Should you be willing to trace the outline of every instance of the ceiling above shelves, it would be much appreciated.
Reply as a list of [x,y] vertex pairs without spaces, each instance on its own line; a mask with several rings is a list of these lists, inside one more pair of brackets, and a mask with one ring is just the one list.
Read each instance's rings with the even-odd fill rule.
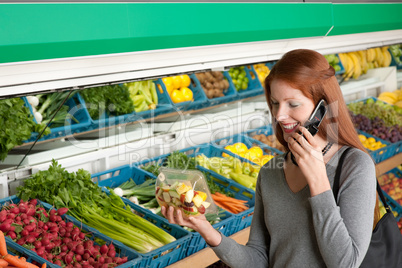
[[0,16],[0,35],[7,37],[0,40],[0,98],[61,90],[159,77],[168,75],[206,70],[222,70],[230,66],[277,60],[287,51],[297,48],[310,48],[325,54],[359,50],[402,42],[402,16],[402,4],[349,4],[311,3],[196,3],[155,4],[150,3],[86,4],[0,4],[0,12],[9,16]]

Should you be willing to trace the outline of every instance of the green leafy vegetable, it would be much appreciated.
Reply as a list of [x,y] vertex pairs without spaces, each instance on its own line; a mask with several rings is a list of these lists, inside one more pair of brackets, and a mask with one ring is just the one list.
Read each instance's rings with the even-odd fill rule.
[[84,99],[86,103],[87,108],[91,118],[96,120],[102,117],[106,111],[107,116],[114,115],[118,115],[129,114],[134,112],[134,105],[129,92],[126,86],[116,85],[111,86],[107,86],[97,87],[86,89],[81,91],[80,94]]
[[18,145],[22,144],[24,140],[26,140],[31,137],[31,132],[38,132],[42,130],[45,126],[43,124],[39,125],[34,123],[33,117],[28,108],[24,105],[24,101],[20,98],[13,98],[11,99],[6,99],[0,100],[0,123],[1,127],[0,132],[0,161],[4,161],[8,154],[11,149]]

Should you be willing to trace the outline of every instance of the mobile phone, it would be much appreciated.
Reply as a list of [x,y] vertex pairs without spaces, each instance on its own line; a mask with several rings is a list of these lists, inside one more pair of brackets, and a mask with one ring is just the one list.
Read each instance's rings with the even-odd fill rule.
[[327,112],[326,104],[325,100],[321,99],[317,105],[307,121],[305,122],[304,127],[314,136],[318,131],[320,125]]
[[[318,132],[319,128],[320,125],[327,112],[326,104],[325,100],[321,99],[308,119],[305,123],[304,126],[312,135],[313,136]],[[298,165],[292,153],[291,154],[291,159],[293,163],[297,166],[299,166]],[[302,135],[303,137],[303,134],[299,131],[298,133]]]

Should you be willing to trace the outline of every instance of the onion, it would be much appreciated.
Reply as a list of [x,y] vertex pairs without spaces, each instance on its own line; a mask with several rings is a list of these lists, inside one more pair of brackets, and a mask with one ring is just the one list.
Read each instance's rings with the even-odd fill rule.
[[117,187],[118,188],[116,188],[113,190],[115,194],[121,197],[122,195],[123,197],[123,190],[122,189]]
[[28,95],[27,100],[29,104],[30,102],[31,106],[36,107],[39,105],[39,99],[35,96],[29,96]]
[[135,196],[133,196],[128,199],[135,204],[139,205],[139,202],[137,197]]
[[37,123],[40,124],[41,123],[43,118],[42,117],[41,113],[37,112],[34,112],[34,117]]

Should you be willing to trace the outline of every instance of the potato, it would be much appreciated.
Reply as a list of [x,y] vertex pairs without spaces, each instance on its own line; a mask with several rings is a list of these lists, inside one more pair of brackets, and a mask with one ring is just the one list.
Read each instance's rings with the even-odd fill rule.
[[224,85],[225,86],[222,88],[227,89],[229,88],[229,82],[225,79],[223,79],[222,82]]
[[207,81],[211,83],[213,83],[215,79],[214,78],[210,72],[206,72],[205,74],[206,78]]
[[222,72],[218,71],[214,71],[213,73],[212,71],[212,75],[218,80],[220,80],[224,78],[224,76]]
[[217,88],[212,89],[214,90],[214,97],[219,96],[222,92],[223,91]]
[[205,84],[205,88],[210,89],[214,88],[213,87],[213,84],[209,83],[211,82],[206,82]]
[[214,81],[213,86],[215,89],[220,89],[221,88],[220,83],[221,82],[215,82]]
[[207,89],[206,96],[210,99],[214,97],[214,90],[213,89],[209,89],[208,91]]

